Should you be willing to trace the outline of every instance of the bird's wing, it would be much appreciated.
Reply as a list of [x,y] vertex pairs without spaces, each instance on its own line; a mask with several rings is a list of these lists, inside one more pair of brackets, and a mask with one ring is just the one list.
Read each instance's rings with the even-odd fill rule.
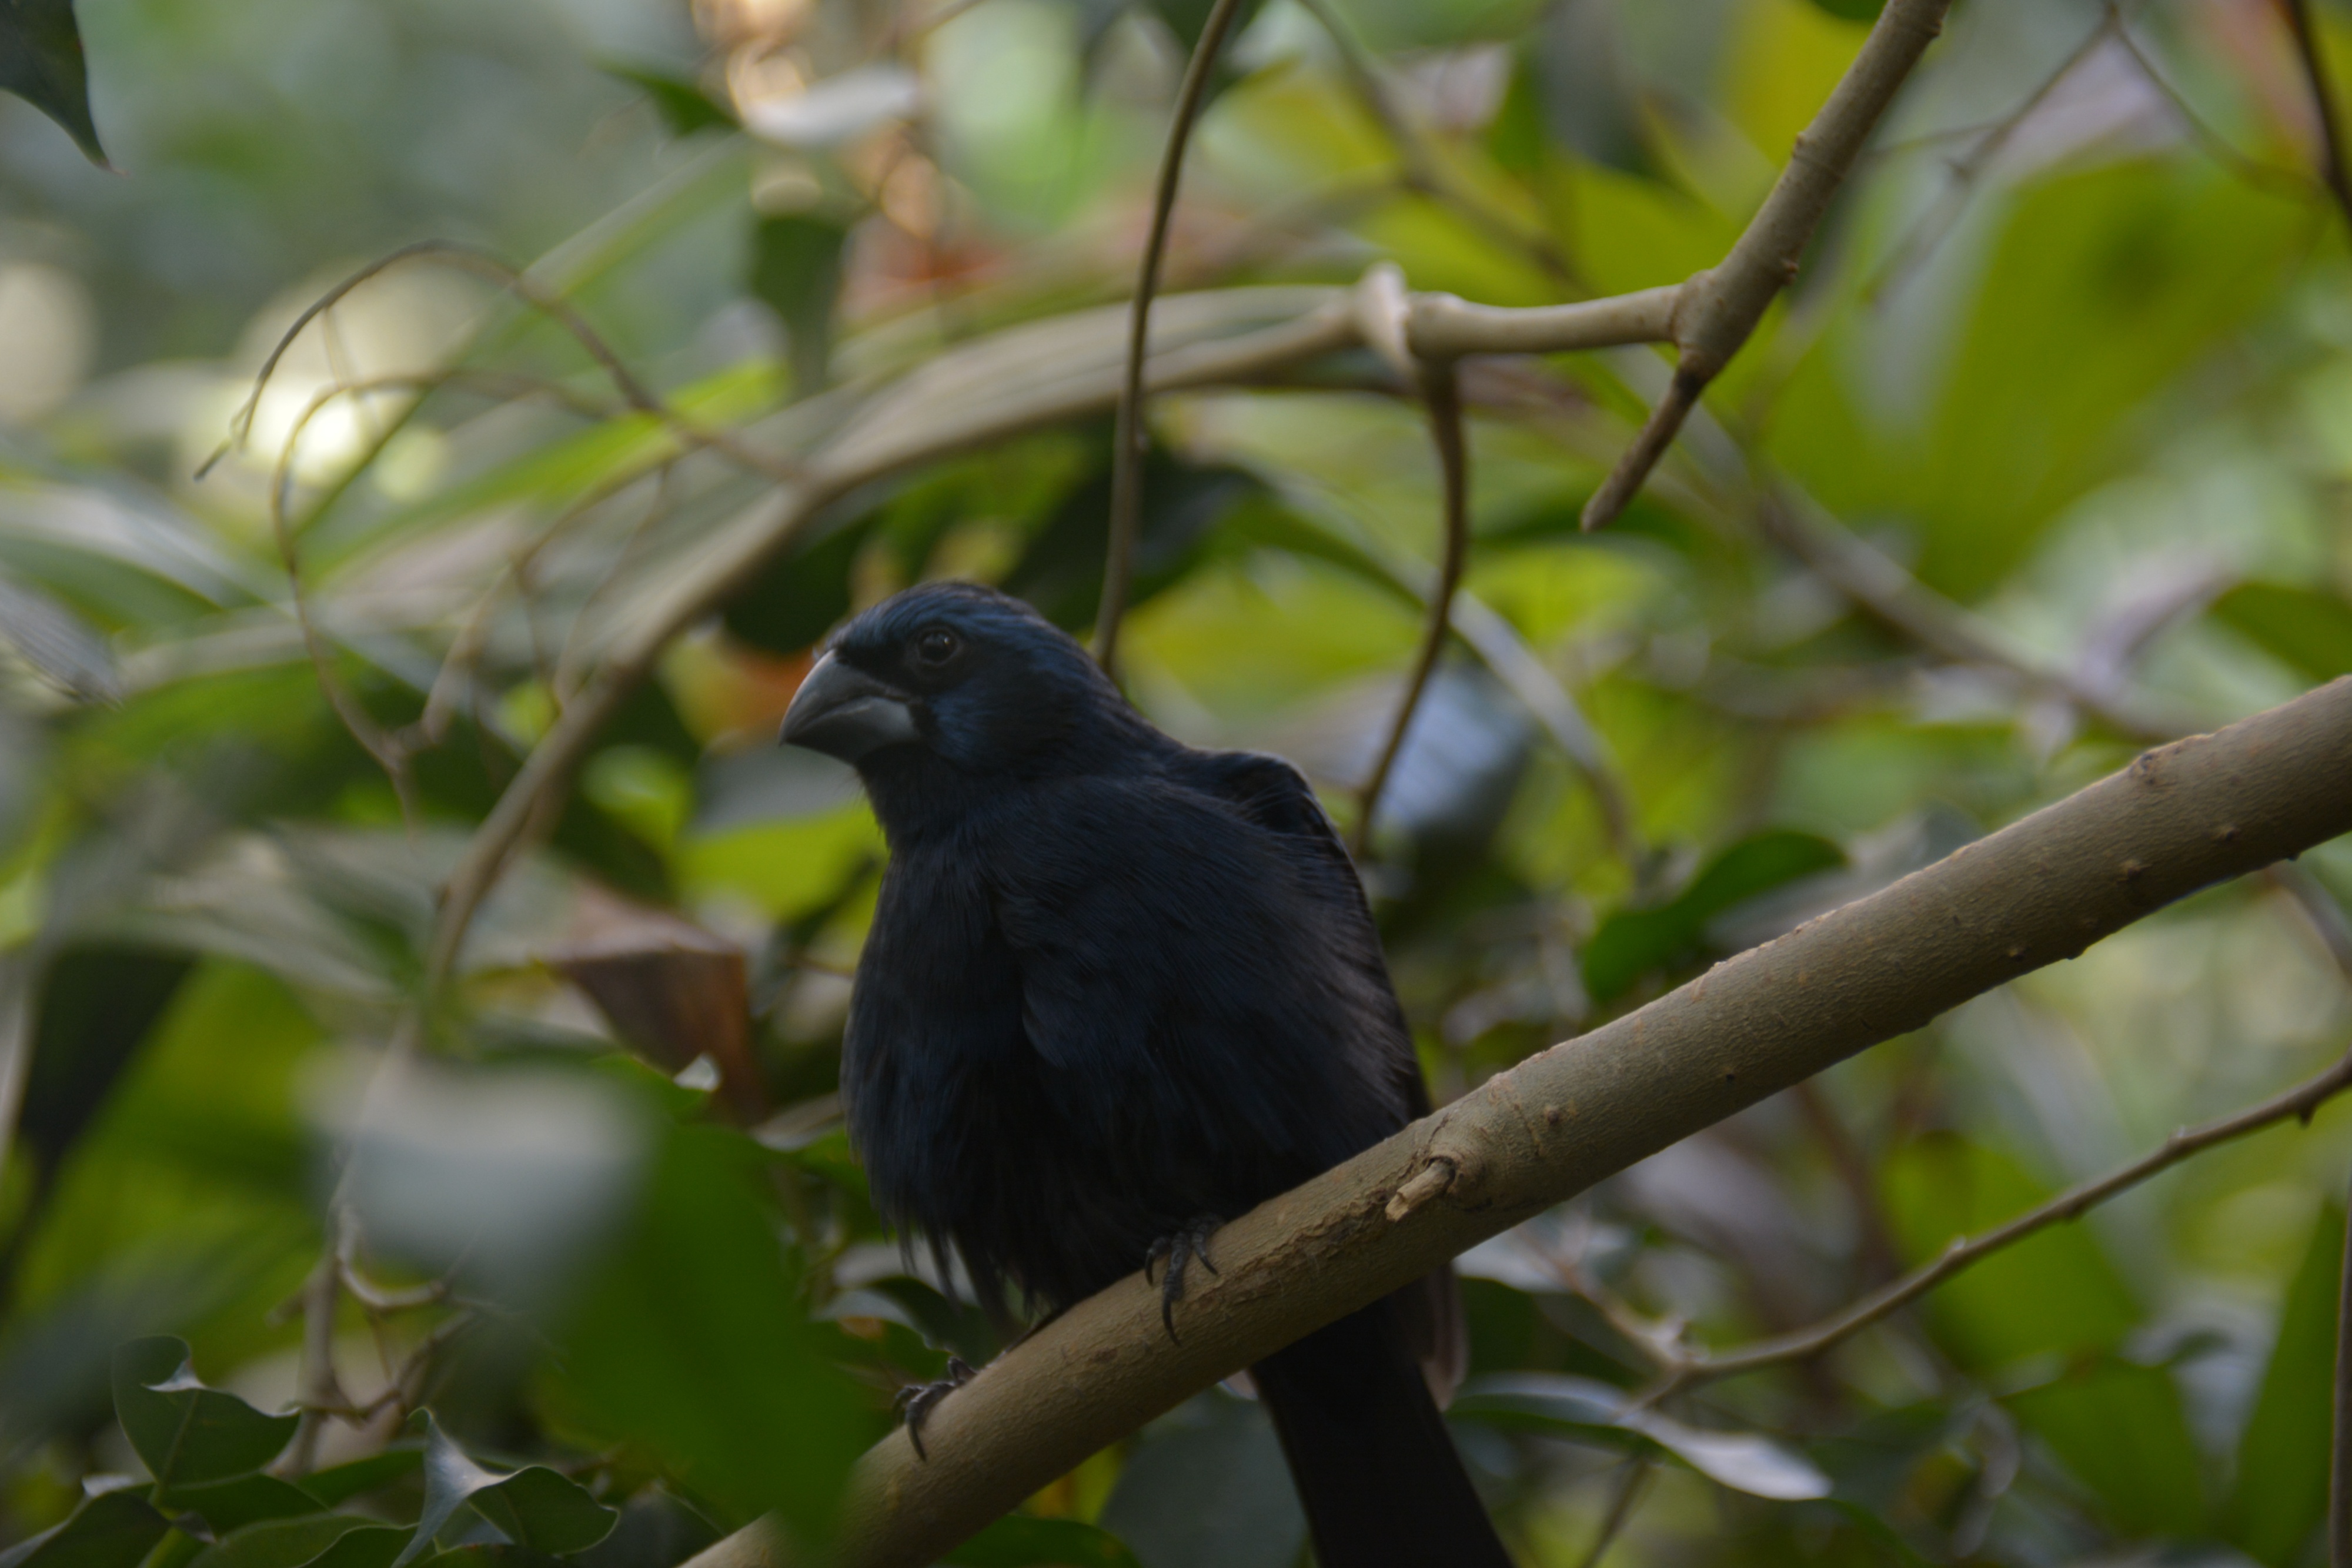
[[1189,781],[1231,803],[1255,823],[1293,841],[1311,852],[1320,872],[1322,916],[1345,941],[1356,964],[1371,977],[1389,1004],[1382,1022],[1389,1048],[1384,1054],[1389,1074],[1411,1118],[1427,1114],[1432,1108],[1401,1007],[1396,1004],[1376,927],[1355,863],[1307,779],[1296,767],[1280,757],[1253,752],[1195,752],[1185,760]]
[[[1370,971],[1392,1010],[1393,1029],[1381,1060],[1390,1082],[1412,1119],[1428,1114],[1432,1106],[1401,1008],[1395,1003],[1375,925],[1352,858],[1305,777],[1281,757],[1252,752],[1194,752],[1186,760],[1196,785],[1231,802],[1253,821],[1310,848],[1328,873],[1329,919],[1346,928],[1359,964]],[[1454,1278],[1446,1267],[1398,1296],[1404,1323],[1440,1405],[1447,1403],[1467,1370],[1467,1338]]]
[[1039,787],[995,841],[994,915],[1020,970],[1024,1022],[1034,1049],[1053,1069],[1053,1092],[1129,1113],[1194,1122],[1194,1145],[1252,1149],[1290,1162],[1301,1176],[1386,1134],[1408,1113],[1385,1062],[1390,1036],[1403,1039],[1385,977],[1366,973],[1347,905],[1332,908],[1332,876],[1318,855],[1186,780],[1151,776],[1084,777]]
[[1330,862],[1347,869],[1351,883],[1355,880],[1352,862],[1336,830],[1306,779],[1295,766],[1279,757],[1261,752],[1190,752],[1175,766],[1179,778],[1231,803],[1261,826],[1310,846]]

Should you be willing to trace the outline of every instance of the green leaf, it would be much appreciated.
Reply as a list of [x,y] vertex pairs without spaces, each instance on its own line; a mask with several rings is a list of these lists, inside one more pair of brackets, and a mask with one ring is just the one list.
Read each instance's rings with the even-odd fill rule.
[[663,1460],[684,1485],[743,1519],[774,1508],[795,1536],[819,1540],[827,1533],[851,1463],[881,1427],[880,1418],[840,1370],[822,1358],[799,1303],[797,1272],[779,1239],[779,1219],[761,1177],[772,1156],[740,1134],[712,1126],[676,1128],[654,1166],[636,1223],[584,1295],[565,1337],[568,1393],[605,1434],[642,1444]]
[[2230,590],[2214,601],[2210,612],[2277,659],[2315,682],[2324,683],[2352,671],[2352,605],[2337,595],[2305,588],[2250,581]]
[[1844,20],[1856,21],[1871,21],[1876,18],[1884,7],[1885,0],[1811,0],[1816,6],[1828,14]]
[[84,1500],[64,1522],[0,1554],[0,1568],[137,1568],[170,1527],[135,1488],[102,1493]]
[[2133,1533],[2198,1534],[2206,1523],[2200,1455],[2187,1426],[2178,1386],[2168,1371],[2099,1356],[2078,1364],[2050,1383],[2006,1397],[2004,1403],[2055,1452],[2072,1473],[2099,1496],[2119,1526]]
[[1453,1415],[1525,1430],[1542,1431],[1634,1452],[1670,1457],[1726,1487],[1780,1500],[1811,1500],[1830,1495],[1831,1479],[1803,1455],[1761,1434],[1696,1428],[1629,1403],[1623,1391],[1591,1379],[1553,1374],[1526,1373],[1484,1377],[1466,1386],[1450,1408]]
[[[2067,1469],[2100,1497],[2118,1523],[2140,1531],[2194,1531],[2204,1520],[2198,1452],[2169,1373],[2117,1360],[2111,1354],[2139,1322],[2139,1306],[2089,1229],[2078,1224],[2053,1226],[1983,1259],[1939,1287],[1928,1300],[1928,1319],[1939,1342],[1963,1367],[1980,1375],[2008,1374],[2043,1356],[2066,1365],[2063,1375],[2007,1400],[2021,1423],[2045,1442]],[[1948,1134],[1916,1140],[1891,1157],[1884,1179],[1887,1212],[1908,1262],[1925,1261],[1958,1236],[1979,1234],[2042,1202],[2047,1192],[2010,1158]]]
[[92,162],[109,168],[89,110],[85,55],[70,0],[0,0],[0,89],[14,93],[36,106],[66,131]]
[[1740,841],[1723,852],[1673,902],[1660,908],[1620,911],[1602,921],[1583,958],[1586,987],[1596,1002],[1607,1003],[1626,992],[1648,974],[1672,972],[1696,963],[1708,952],[1707,923],[1741,902],[1796,879],[1843,865],[1845,856],[1836,845],[1811,834],[1772,830]]
[[2259,1562],[2281,1568],[2304,1560],[2303,1549],[2325,1520],[2327,1500],[2331,1411],[2346,1219],[2342,1209],[2330,1207],[2320,1215],[2303,1259],[2287,1288],[2271,1357],[2238,1446],[2235,1489],[2223,1518],[2225,1537]]
[[[1769,445],[1834,513],[1896,523],[1917,543],[1914,574],[1946,593],[1973,601],[1995,590],[2076,497],[2141,459],[2148,435],[2163,424],[2132,416],[2278,307],[2284,280],[2303,262],[2311,230],[2305,206],[2198,159],[2147,156],[2063,166],[1979,208],[1994,231],[1985,260],[1964,274],[1974,298],[1950,329],[1948,360],[1931,373],[1932,406],[1921,416],[1884,407],[1871,381],[1851,372],[1874,312],[1856,308],[1831,329],[1778,394]],[[1920,293],[1942,288],[1915,271],[1887,298],[1916,308]],[[1885,252],[1863,262],[1868,277],[1895,259]]]
[[461,1505],[469,1508],[511,1543],[548,1556],[585,1550],[611,1532],[619,1512],[598,1502],[575,1482],[543,1466],[533,1466],[502,1475],[477,1464],[443,1433],[429,1413],[421,1415],[425,1438],[425,1498],[414,1535],[392,1561],[391,1568],[400,1568],[425,1554]]
[[113,1361],[112,1389],[116,1414],[135,1451],[155,1479],[159,1498],[208,1484],[252,1476],[285,1448],[299,1421],[296,1416],[268,1416],[233,1395],[205,1387],[194,1375],[186,1342],[169,1335],[133,1340],[118,1348]]
[[1285,1469],[1278,1439],[1264,1406],[1212,1391],[1150,1428],[1123,1465],[1101,1514],[1102,1522],[1154,1568],[1295,1568],[1307,1540],[1307,1522]]
[[1139,1568],[1136,1557],[1118,1537],[1097,1526],[1068,1519],[1047,1520],[1015,1514],[1003,1517],[950,1552],[942,1561],[967,1568],[1031,1568],[1034,1565],[1051,1565],[1055,1568]]
[[410,1532],[352,1514],[313,1513],[309,1516],[267,1521],[232,1531],[196,1557],[189,1568],[309,1568],[335,1553],[336,1568],[386,1568]]
[[[1520,111],[1552,142],[1607,168],[1646,178],[1659,178],[1663,165],[1654,148],[1638,83],[1627,61],[1615,6],[1587,5],[1550,5],[1526,37],[1511,92],[1528,107]],[[1537,162],[1521,150],[1523,166]]]
[[786,328],[794,397],[806,397],[826,383],[836,300],[842,281],[842,254],[847,233],[845,225],[813,212],[764,217],[755,226],[749,285],[751,293],[775,309]]
[[739,130],[740,123],[731,108],[709,94],[693,79],[655,68],[610,63],[603,67],[604,73],[645,90],[673,136],[685,137],[708,129]]
[[193,1513],[201,1517],[214,1532],[232,1531],[262,1521],[278,1521],[317,1512],[321,1501],[299,1487],[272,1476],[257,1474],[199,1485],[176,1485],[157,1488],[153,1500],[170,1511]]
[[75,609],[43,591],[12,580],[5,571],[0,571],[0,640],[59,690],[79,702],[120,702],[122,686],[108,642]]
[[409,1538],[409,1531],[400,1527],[383,1526],[352,1531],[339,1537],[333,1545],[310,1564],[310,1568],[390,1568]]
[[414,1473],[423,1462],[423,1448],[404,1442],[371,1456],[314,1472],[303,1478],[302,1489],[330,1507],[374,1490]]

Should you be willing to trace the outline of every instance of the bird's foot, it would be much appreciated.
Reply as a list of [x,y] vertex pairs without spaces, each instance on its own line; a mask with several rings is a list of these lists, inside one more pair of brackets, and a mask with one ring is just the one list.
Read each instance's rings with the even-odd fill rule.
[[929,1458],[920,1436],[922,1425],[931,1412],[949,1394],[969,1383],[975,1375],[975,1369],[961,1358],[950,1354],[947,1362],[945,1377],[936,1381],[905,1385],[898,1393],[895,1403],[919,1459]]
[[1179,1339],[1173,1325],[1173,1307],[1184,1296],[1187,1262],[1197,1261],[1213,1276],[1218,1272],[1208,1254],[1208,1241],[1223,1222],[1213,1215],[1197,1218],[1178,1230],[1151,1243],[1142,1269],[1148,1284],[1151,1281],[1155,1266],[1165,1265],[1161,1281],[1161,1313],[1164,1326],[1171,1342]]

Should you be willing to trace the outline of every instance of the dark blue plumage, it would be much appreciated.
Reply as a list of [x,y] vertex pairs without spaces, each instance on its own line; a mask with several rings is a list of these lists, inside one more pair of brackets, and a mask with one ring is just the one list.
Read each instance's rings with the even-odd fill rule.
[[[1038,1305],[1061,1308],[1137,1270],[1153,1245],[1207,1216],[1231,1217],[1378,1142],[1429,1106],[1353,867],[1301,776],[1277,758],[1192,750],[1141,720],[1076,643],[1016,601],[984,588],[950,583],[911,589],[855,619],[835,639],[786,718],[786,737],[854,760],[893,852],[853,996],[842,1070],[850,1131],[878,1206],[894,1222],[954,1247],[984,1292],[1009,1283]],[[1457,1339],[1451,1278],[1443,1274],[1303,1341],[1256,1368],[1301,1488],[1325,1568],[1423,1562],[1506,1563],[1414,1363],[1451,1366]]]

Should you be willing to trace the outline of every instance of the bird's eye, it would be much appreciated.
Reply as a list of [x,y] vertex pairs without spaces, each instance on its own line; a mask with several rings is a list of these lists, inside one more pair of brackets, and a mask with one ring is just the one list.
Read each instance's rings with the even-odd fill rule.
[[921,633],[915,641],[914,650],[919,660],[927,665],[940,666],[950,661],[961,648],[961,642],[954,633],[944,629],[935,628]]

